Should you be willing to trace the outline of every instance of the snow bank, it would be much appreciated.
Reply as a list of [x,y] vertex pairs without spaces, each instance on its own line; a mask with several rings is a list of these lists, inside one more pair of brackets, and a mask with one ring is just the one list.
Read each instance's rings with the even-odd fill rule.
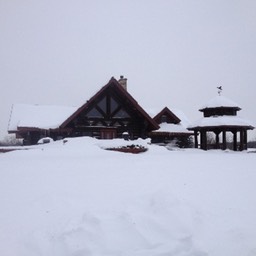
[[149,151],[138,155],[118,153],[101,149],[125,142],[120,140],[102,141],[91,138],[76,138],[43,145],[35,146],[30,150],[0,154],[0,200],[1,204],[0,221],[0,255],[10,256],[17,255],[25,256],[44,255],[65,256],[110,255],[161,256],[165,255],[186,256],[227,256],[256,255],[256,224],[255,220],[256,208],[255,186],[256,180],[255,166],[256,162],[255,154],[248,154],[244,152],[201,151],[194,149],[179,151],[169,151],[162,147],[146,143]]

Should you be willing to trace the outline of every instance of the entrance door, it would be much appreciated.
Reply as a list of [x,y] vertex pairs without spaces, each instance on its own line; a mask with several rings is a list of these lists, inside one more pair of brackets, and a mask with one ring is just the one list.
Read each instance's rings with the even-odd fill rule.
[[116,129],[112,129],[111,128],[107,129],[102,129],[101,132],[101,139],[111,139],[116,138]]

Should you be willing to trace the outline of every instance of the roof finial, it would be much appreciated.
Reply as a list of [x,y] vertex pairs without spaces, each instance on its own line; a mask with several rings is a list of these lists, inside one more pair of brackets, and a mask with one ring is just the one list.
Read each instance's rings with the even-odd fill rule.
[[222,89],[223,91],[222,86],[218,86],[220,87],[217,87],[219,96],[221,96],[222,91]]

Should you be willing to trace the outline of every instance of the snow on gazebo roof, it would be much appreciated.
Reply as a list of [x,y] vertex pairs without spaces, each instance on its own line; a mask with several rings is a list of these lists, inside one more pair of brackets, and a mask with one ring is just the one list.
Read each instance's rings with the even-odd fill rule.
[[17,131],[19,127],[46,129],[52,129],[57,128],[72,114],[77,110],[77,107],[58,106],[42,105],[17,104],[16,104],[15,103],[12,107],[8,130],[11,131]]
[[255,128],[254,127],[253,124],[249,121],[238,116],[213,116],[209,117],[205,117],[198,120],[191,124],[188,128],[189,130],[194,128],[207,127],[219,127],[223,126],[236,127],[245,127],[251,129]]
[[202,106],[199,110],[200,111],[201,111],[208,108],[217,108],[224,107],[235,108],[239,110],[241,109],[241,108],[238,104],[231,100],[221,95],[219,95],[213,98],[208,102]]

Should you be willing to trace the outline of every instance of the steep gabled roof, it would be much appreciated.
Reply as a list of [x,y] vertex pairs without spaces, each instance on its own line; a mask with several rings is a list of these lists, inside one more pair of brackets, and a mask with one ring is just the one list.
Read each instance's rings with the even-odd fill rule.
[[160,120],[158,119],[162,117],[161,116],[165,115],[170,117],[174,122],[172,123],[180,123],[181,120],[167,107],[164,108],[153,118],[155,122],[156,121],[157,123],[161,123],[157,121]]
[[[163,134],[163,135],[168,133],[169,134],[178,135],[176,134],[183,135],[193,134],[189,131],[188,131],[186,127],[188,123],[189,122],[188,121],[184,123],[187,123],[186,126],[183,122],[184,121],[180,119],[177,114],[176,114],[167,107],[165,107],[156,115],[155,115],[153,119],[159,124],[160,128],[157,130],[151,132],[151,134]],[[169,123],[163,123],[161,122],[161,118],[164,114],[165,115],[173,122]],[[183,117],[185,116],[183,113]],[[176,112],[178,112],[177,109]],[[181,113],[182,112],[178,113],[181,114]]]
[[82,111],[86,109],[94,103],[97,98],[101,97],[108,88],[111,87],[115,90],[115,92],[129,101],[133,108],[141,114],[141,116],[147,120],[152,130],[157,129],[159,128],[158,124],[152,119],[138,103],[119,83],[113,76],[108,83],[104,86],[93,96],[67,119],[60,125],[60,128],[65,128],[66,124],[67,125],[79,115]]

